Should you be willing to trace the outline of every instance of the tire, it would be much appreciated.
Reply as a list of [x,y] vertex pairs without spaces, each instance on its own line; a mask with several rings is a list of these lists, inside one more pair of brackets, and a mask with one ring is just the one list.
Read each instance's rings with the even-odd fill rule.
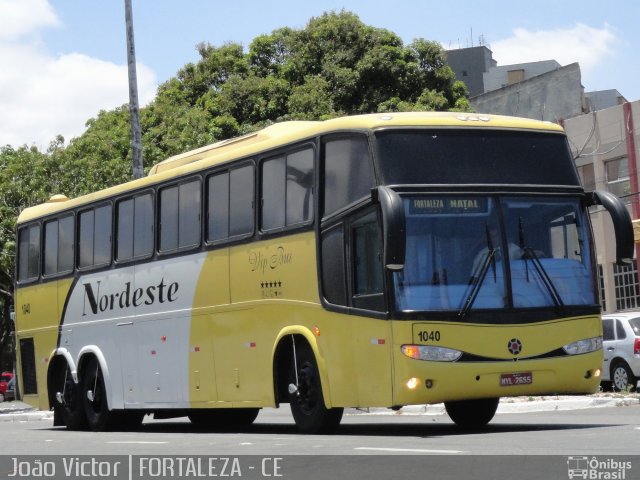
[[491,398],[489,399],[483,399],[445,402],[445,408],[450,418],[459,426],[463,428],[474,429],[485,427],[493,418],[497,409],[499,402],[499,398]]
[[57,368],[54,377],[54,382],[53,387],[55,393],[62,393],[63,403],[62,405],[55,398],[54,403],[54,415],[58,416],[67,429],[73,431],[86,430],[87,424],[81,394],[81,385],[74,382],[69,366],[64,362],[64,368]]
[[[97,359],[91,358],[83,370],[82,389],[81,396],[84,406],[85,414],[88,426],[92,431],[102,431],[109,430],[116,426],[119,419],[116,412],[110,412],[108,405],[104,380],[102,372]],[[91,395],[92,400],[88,399]]]
[[611,366],[611,379],[614,391],[635,391],[637,382],[637,380],[630,368],[624,361],[619,361]]
[[[290,367],[289,384],[297,385],[297,391],[289,394],[290,407],[298,430],[308,434],[331,433],[338,429],[343,413],[343,408],[326,408],[322,388],[318,367],[312,350],[306,342],[297,342],[296,349],[297,362],[292,361]],[[295,368],[297,363],[297,383]]]
[[199,429],[212,431],[229,430],[247,427],[253,423],[257,417],[260,409],[256,408],[236,408],[234,409],[217,409],[193,410],[187,415],[191,422]]

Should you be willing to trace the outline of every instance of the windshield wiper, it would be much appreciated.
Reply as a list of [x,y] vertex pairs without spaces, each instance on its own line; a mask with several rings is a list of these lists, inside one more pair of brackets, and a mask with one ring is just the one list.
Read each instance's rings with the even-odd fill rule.
[[527,280],[528,282],[529,278],[527,263],[527,259],[531,261],[541,279],[543,284],[549,293],[556,307],[560,309],[564,309],[564,303],[555,286],[535,251],[530,247],[525,245],[524,235],[524,231],[522,217],[519,217],[519,235],[520,247],[523,253],[522,258],[525,262]]
[[476,299],[489,269],[490,263],[493,267],[494,281],[496,281],[496,273],[495,250],[488,226],[486,226],[487,244],[487,254],[480,267],[479,275],[475,276],[476,271],[472,272],[472,277],[473,281],[471,290],[458,314],[458,317],[461,321],[467,315]]

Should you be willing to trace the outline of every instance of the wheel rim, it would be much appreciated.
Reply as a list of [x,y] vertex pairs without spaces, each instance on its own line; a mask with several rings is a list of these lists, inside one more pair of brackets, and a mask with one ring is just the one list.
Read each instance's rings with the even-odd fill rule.
[[621,367],[616,367],[614,370],[614,384],[619,390],[623,390],[628,386],[629,382],[628,376],[625,368]]
[[90,377],[90,381],[89,385],[93,386],[91,389],[93,392],[93,400],[88,402],[93,413],[98,414],[102,412],[103,408],[103,404],[104,394],[102,381],[99,370],[92,370],[94,374]]

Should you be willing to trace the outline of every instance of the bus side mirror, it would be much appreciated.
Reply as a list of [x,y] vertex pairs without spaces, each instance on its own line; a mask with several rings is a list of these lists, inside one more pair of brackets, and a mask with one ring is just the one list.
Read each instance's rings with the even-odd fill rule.
[[617,197],[609,192],[596,190],[591,193],[591,205],[602,205],[609,213],[613,223],[616,240],[616,263],[619,265],[628,265],[633,261],[634,251],[634,241],[632,221],[627,209],[621,200]]
[[385,267],[391,270],[398,271],[404,269],[406,232],[404,206],[401,197],[393,190],[385,186],[380,186],[372,189],[372,199],[380,204],[382,215],[382,226],[384,241],[384,246],[383,259]]

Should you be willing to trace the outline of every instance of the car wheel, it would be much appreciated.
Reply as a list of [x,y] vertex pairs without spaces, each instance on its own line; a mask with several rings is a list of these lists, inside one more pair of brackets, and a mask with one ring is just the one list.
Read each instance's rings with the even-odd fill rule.
[[627,390],[631,391],[635,391],[637,380],[630,368],[625,362],[619,361],[612,366],[611,371],[611,376],[613,387],[615,391],[623,391]]

